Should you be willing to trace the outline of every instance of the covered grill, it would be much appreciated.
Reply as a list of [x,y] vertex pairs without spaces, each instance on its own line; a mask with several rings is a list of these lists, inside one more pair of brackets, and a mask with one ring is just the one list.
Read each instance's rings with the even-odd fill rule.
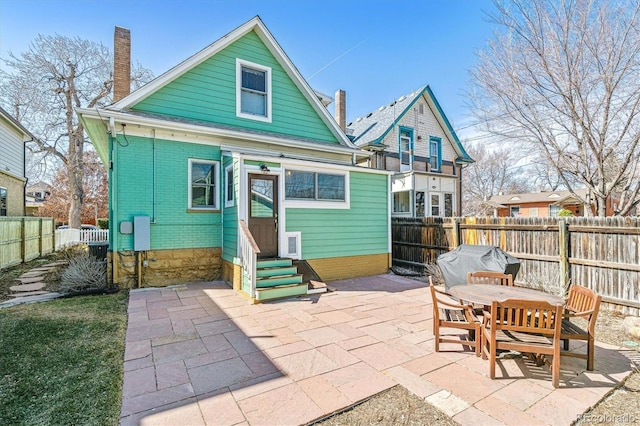
[[448,289],[454,286],[467,283],[467,273],[482,270],[500,272],[508,274],[512,274],[514,281],[520,268],[520,263],[518,259],[510,255],[498,247],[485,245],[471,245],[463,244],[450,252],[440,255],[436,261],[442,272],[445,283],[445,287]]

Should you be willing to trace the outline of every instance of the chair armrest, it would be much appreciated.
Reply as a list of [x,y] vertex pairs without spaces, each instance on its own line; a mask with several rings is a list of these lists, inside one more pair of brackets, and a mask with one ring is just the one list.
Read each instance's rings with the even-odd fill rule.
[[439,306],[440,305],[443,305],[452,308],[465,310],[474,308],[471,306],[472,305],[459,303],[452,299],[448,300],[444,300],[439,298],[437,302]]
[[584,317],[595,314],[595,310],[591,309],[593,310],[579,312],[571,311],[563,313],[563,318],[570,319],[568,318],[577,317]]
[[484,325],[488,324],[491,320],[491,312],[485,311],[483,311],[483,325]]

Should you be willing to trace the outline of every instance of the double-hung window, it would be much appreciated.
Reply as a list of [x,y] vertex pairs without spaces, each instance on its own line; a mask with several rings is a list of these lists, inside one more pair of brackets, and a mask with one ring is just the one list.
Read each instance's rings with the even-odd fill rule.
[[271,122],[271,68],[238,59],[236,61],[236,115],[240,117],[263,121]]
[[413,145],[413,129],[404,127],[401,126],[399,130],[399,154],[401,162],[401,171],[411,170],[412,157]]
[[430,167],[430,171],[440,171],[442,159],[441,161],[441,138],[431,136],[429,140],[429,145]]
[[191,209],[206,210],[215,210],[219,209],[219,198],[218,171],[219,163],[216,161],[212,161],[189,159],[189,203],[188,207]]

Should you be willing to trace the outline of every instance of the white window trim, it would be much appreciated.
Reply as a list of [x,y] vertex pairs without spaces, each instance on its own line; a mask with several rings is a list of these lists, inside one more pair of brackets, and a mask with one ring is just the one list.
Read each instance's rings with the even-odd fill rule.
[[[443,217],[444,210],[443,206],[444,200],[443,194],[439,192],[430,192],[429,195],[429,215],[432,217]],[[437,205],[434,206],[432,197],[434,196],[438,196],[438,201]],[[433,207],[437,207],[438,209],[438,213],[437,215],[433,215]]]
[[[236,58],[236,116],[242,118],[271,123],[272,119],[272,72],[271,68],[238,58]],[[243,66],[265,72],[266,76],[266,89],[267,95],[266,116],[262,116],[245,113],[241,111],[242,75],[242,68]]]
[[[281,181],[282,205],[291,208],[307,208],[330,209],[350,209],[350,174],[348,171],[329,169],[324,169],[320,170],[307,167],[298,167],[300,166],[291,167],[283,166],[284,172]],[[345,201],[337,200],[333,201],[325,200],[286,200],[286,174],[287,170],[306,172],[339,175],[345,176]]]
[[[440,151],[442,146],[442,140],[440,137],[430,136],[429,139],[429,163],[430,167],[429,171],[440,172],[442,167],[442,159],[440,155]],[[431,161],[432,157],[436,159],[436,164],[437,168],[431,168]],[[432,147],[432,143],[436,144],[435,157],[433,154]]]
[[[294,232],[285,232],[285,236],[284,241],[283,250],[286,251],[285,256],[295,259],[302,259],[301,246],[301,232],[296,231]],[[292,237],[296,239],[296,252],[294,253],[289,252],[289,238],[293,238]]]
[[[408,191],[397,191],[391,193],[391,206],[392,214],[398,216],[411,216],[412,212],[412,202],[415,207],[415,195],[414,191],[406,190]],[[409,193],[408,201],[409,199],[408,210],[406,211],[395,211],[395,194],[399,194],[402,193]],[[412,201],[412,192],[414,198]]]
[[[224,197],[225,203],[225,207],[233,207],[235,204],[235,191],[232,190],[231,197],[231,199],[229,199],[228,187],[228,182],[229,172],[231,172],[232,176],[232,180],[233,178],[233,164],[226,166],[224,175],[225,179],[225,199]],[[232,182],[232,184],[235,189],[235,186]]]
[[[219,161],[195,159],[190,158],[188,161],[188,180],[187,184],[188,200],[188,209],[193,210],[213,211],[220,209],[220,190]],[[192,166],[194,163],[199,164],[209,164],[214,165],[215,169],[214,170],[215,179],[214,188],[215,192],[214,196],[216,205],[211,207],[207,206],[192,206]]]

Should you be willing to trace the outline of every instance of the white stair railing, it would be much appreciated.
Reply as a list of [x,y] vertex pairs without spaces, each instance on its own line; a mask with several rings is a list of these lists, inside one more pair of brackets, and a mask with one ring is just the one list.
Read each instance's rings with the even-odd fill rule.
[[245,278],[249,285],[248,293],[251,297],[255,297],[256,283],[256,274],[257,256],[260,251],[245,221],[240,219],[239,246],[243,276],[242,285],[244,286]]

